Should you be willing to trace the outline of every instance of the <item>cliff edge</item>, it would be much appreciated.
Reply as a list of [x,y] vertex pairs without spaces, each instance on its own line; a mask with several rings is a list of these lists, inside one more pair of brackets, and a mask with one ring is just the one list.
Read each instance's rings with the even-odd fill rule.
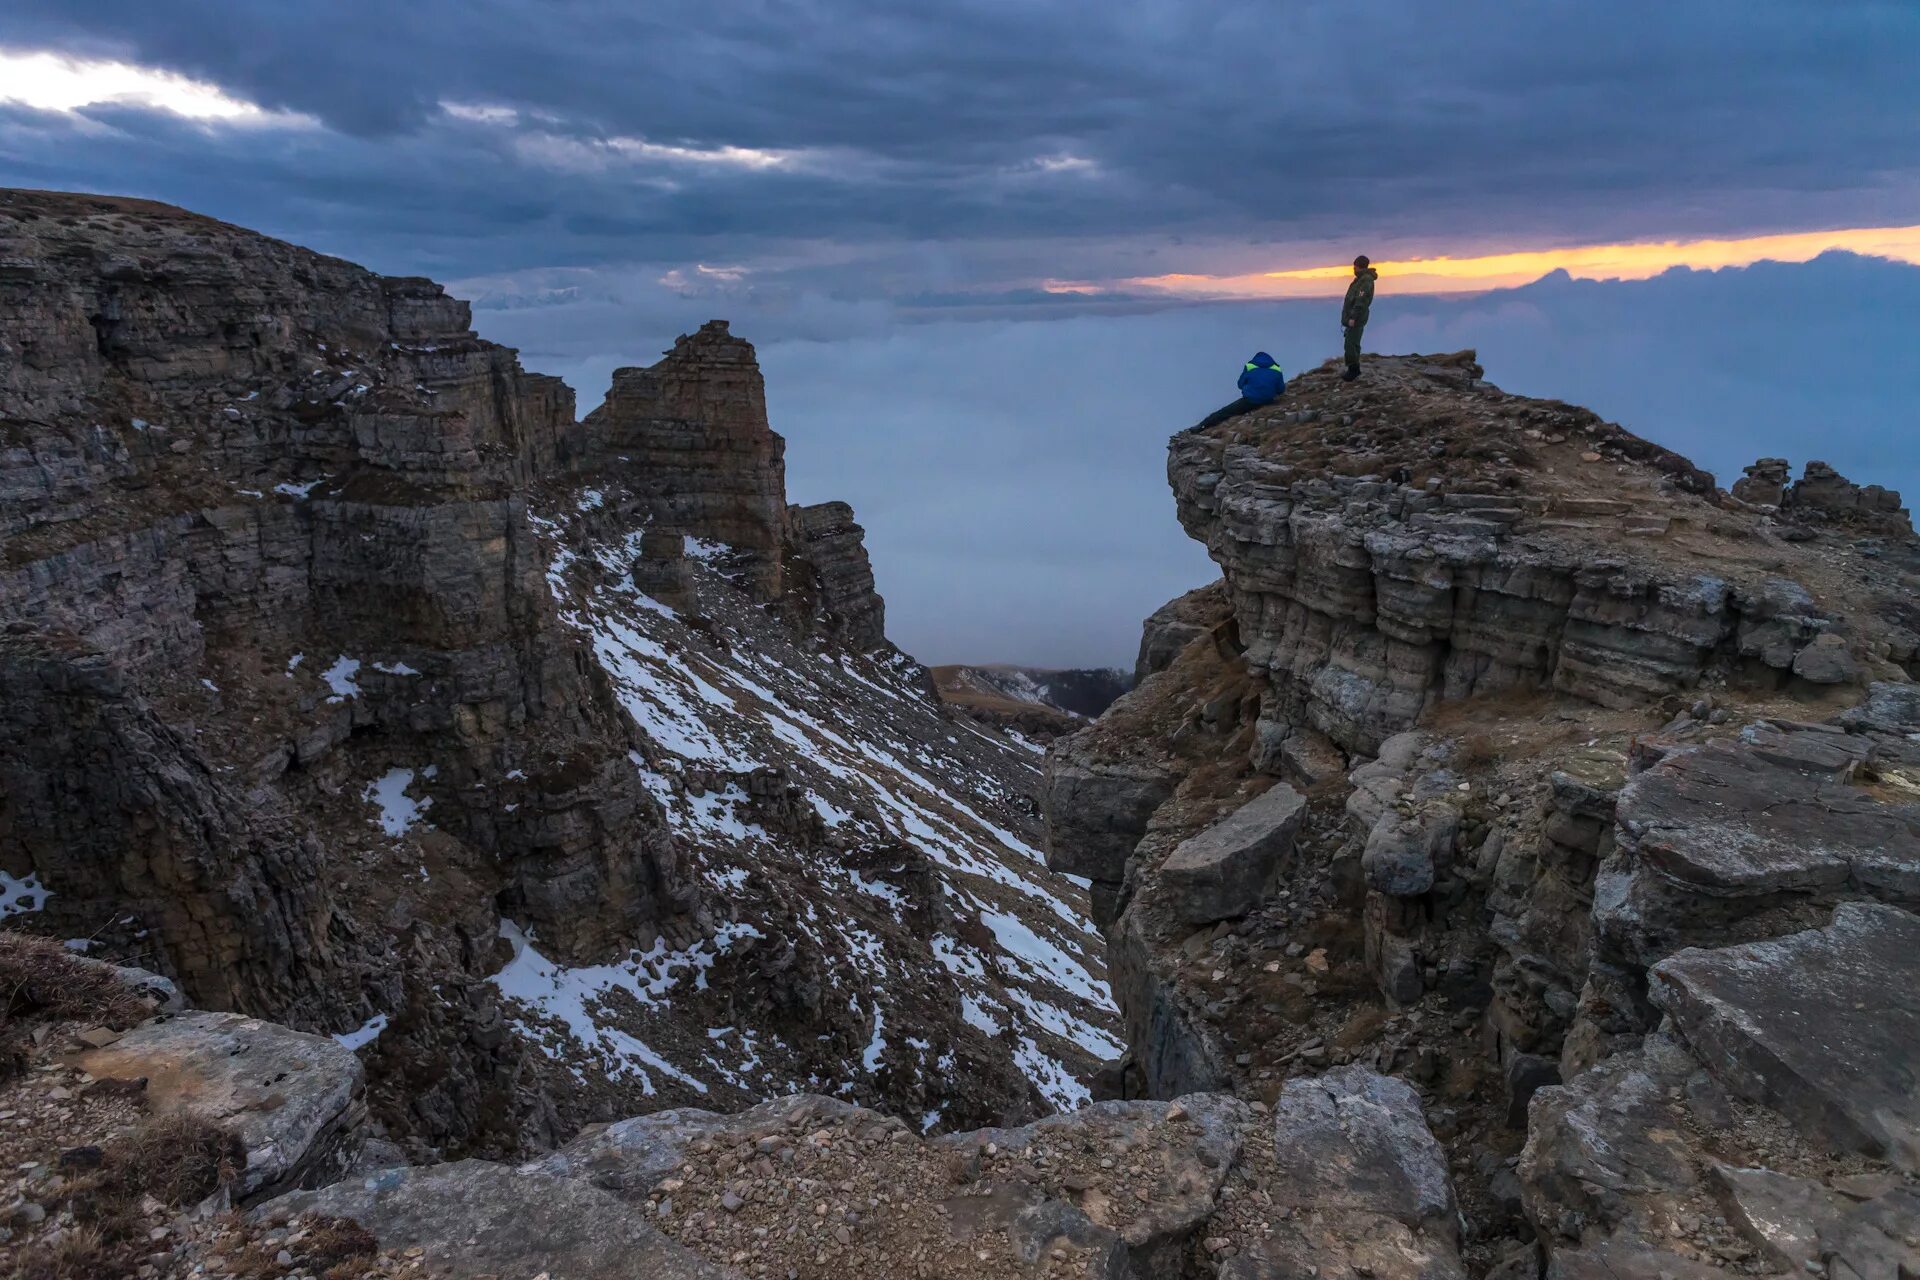
[[[1897,494],[1848,482],[1817,461],[1794,483],[1779,459],[1762,459],[1730,493],[1690,462],[1582,408],[1504,393],[1463,353],[1370,358],[1357,384],[1330,366],[1305,373],[1275,405],[1170,442],[1168,475],[1181,525],[1208,549],[1224,577],[1147,620],[1142,683],[1093,725],[1049,750],[1047,808],[1050,864],[1089,879],[1130,1050],[1102,1085],[1110,1096],[1159,1097],[1212,1089],[1271,1103],[1300,1081],[1357,1062],[1415,1086],[1449,1156],[1466,1220],[1465,1259],[1476,1274],[1553,1275],[1889,1274],[1912,1240],[1877,1227],[1908,1211],[1915,1112],[1903,1102],[1911,964],[1884,964],[1920,920],[1919,548]],[[1814,1009],[1793,992],[1815,971],[1826,994]]]

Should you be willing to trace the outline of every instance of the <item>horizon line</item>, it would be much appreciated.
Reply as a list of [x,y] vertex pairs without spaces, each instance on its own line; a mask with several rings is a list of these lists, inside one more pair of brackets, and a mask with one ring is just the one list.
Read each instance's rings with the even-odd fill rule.
[[[1835,250],[1920,266],[1920,225],[1820,230],[1747,237],[1610,243],[1459,257],[1444,255],[1372,262],[1385,287],[1402,294],[1475,293],[1530,284],[1558,270],[1574,278],[1592,280],[1645,280],[1676,268],[1712,270],[1750,266],[1760,262],[1803,263]],[[1174,273],[1114,281],[1120,287],[1151,290],[1160,295],[1205,300],[1315,298],[1341,295],[1353,272],[1350,262],[1230,274]],[[1066,282],[1053,282],[1052,292],[1097,292],[1094,288],[1059,287]]]

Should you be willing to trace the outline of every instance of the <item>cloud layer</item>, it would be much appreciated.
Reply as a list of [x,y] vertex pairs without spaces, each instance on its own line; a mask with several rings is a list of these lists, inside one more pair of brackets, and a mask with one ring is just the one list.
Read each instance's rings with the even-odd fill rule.
[[974,0],[928,7],[854,0],[724,5],[347,0],[320,6],[14,0],[0,19],[0,45],[160,67],[318,128],[235,130],[118,107],[75,117],[10,107],[0,119],[0,163],[9,181],[123,190],[187,203],[383,266],[461,275],[616,262],[672,269],[722,259],[785,287],[853,298],[935,296],[1055,280],[1248,270],[1250,254],[1335,261],[1366,248],[1439,252],[1920,221],[1920,78],[1911,74],[1920,10],[1902,0],[1628,0],[1603,6],[1377,0],[1278,8],[1204,0],[1121,0],[1101,6]]
[[[1335,303],[1287,302],[1198,307],[1136,315],[917,324],[829,342],[783,338],[759,343],[774,424],[789,437],[789,484],[797,500],[849,499],[866,527],[894,638],[926,661],[1007,660],[1056,665],[1131,664],[1141,618],[1168,598],[1215,576],[1214,566],[1178,529],[1164,475],[1166,437],[1232,397],[1240,363],[1257,348],[1271,350],[1291,374],[1338,353]],[[1641,434],[1693,457],[1728,483],[1758,456],[1827,460],[1857,481],[1884,483],[1920,500],[1920,360],[1920,268],[1832,254],[1809,263],[1670,274],[1643,282],[1597,283],[1557,277],[1468,300],[1380,294],[1366,340],[1370,351],[1442,351],[1476,346],[1492,380],[1512,391],[1581,403]],[[604,390],[611,367],[638,357],[528,351],[535,364],[565,372],[590,402]],[[484,313],[478,320],[494,336],[533,338],[540,312]]]

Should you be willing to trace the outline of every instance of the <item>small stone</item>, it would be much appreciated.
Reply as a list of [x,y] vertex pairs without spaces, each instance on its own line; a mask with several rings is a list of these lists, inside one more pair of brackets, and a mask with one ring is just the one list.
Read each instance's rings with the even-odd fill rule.
[[744,1198],[730,1190],[721,1197],[721,1207],[729,1213],[738,1213],[745,1205]]

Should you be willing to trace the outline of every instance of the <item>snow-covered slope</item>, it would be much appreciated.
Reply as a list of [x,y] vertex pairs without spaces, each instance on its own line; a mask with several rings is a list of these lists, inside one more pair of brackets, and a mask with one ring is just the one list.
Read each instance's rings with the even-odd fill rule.
[[1039,757],[1032,745],[948,714],[923,669],[890,647],[864,655],[827,650],[733,582],[728,548],[705,542],[691,546],[695,603],[676,610],[640,592],[631,573],[642,535],[615,481],[560,495],[533,521],[550,553],[549,581],[567,624],[578,629],[636,728],[633,764],[699,869],[717,924],[711,937],[677,951],[663,940],[616,963],[567,970],[541,955],[539,940],[508,925],[516,956],[495,981],[525,1012],[520,1029],[543,1039],[577,1076],[635,1083],[665,1100],[721,1105],[804,1088],[892,1106],[932,1128],[1087,1100],[1089,1070],[1121,1050],[1098,935],[1088,918],[1084,887],[1048,870],[1036,845]]

